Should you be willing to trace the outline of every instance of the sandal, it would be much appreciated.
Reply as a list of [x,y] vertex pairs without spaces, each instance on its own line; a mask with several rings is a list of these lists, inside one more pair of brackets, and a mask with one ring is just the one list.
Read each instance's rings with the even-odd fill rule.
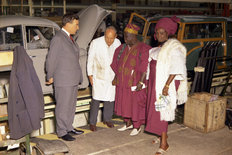
[[158,149],[156,153],[157,154],[163,155],[166,154],[169,148],[169,147],[165,150],[161,148]]

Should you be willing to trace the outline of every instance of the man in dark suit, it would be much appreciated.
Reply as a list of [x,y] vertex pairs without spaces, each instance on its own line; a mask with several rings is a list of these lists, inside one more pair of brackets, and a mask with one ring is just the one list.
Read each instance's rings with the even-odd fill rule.
[[74,129],[72,126],[75,114],[77,93],[78,91],[78,86],[83,80],[81,68],[79,62],[79,47],[76,42],[72,39],[71,35],[75,34],[79,27],[79,16],[76,14],[67,14],[63,16],[62,23],[63,27],[53,38],[50,44],[50,48],[48,53],[46,62],[47,80],[46,84],[50,84],[54,83],[56,104],[55,112],[56,118],[56,130],[58,137],[63,138],[61,139],[68,141],[72,141],[76,139],[71,135],[78,135],[83,133],[83,131]]

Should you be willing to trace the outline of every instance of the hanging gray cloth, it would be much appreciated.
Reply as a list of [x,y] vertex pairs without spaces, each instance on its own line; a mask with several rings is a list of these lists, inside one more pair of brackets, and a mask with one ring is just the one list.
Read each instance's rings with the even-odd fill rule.
[[27,54],[23,46],[17,46],[13,52],[13,63],[10,78],[9,94],[8,103],[8,119],[10,131],[10,139],[18,139],[30,133],[34,130],[38,130],[41,126],[40,122],[44,115],[44,100],[41,85],[37,75],[34,68],[33,63],[31,59]]

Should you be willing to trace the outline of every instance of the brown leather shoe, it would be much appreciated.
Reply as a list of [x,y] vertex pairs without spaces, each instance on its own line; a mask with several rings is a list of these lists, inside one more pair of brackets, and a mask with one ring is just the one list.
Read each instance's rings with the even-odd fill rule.
[[97,131],[96,125],[94,125],[90,124],[90,130],[94,132],[95,131]]
[[114,126],[115,125],[111,122],[103,122],[103,124],[106,124],[109,128],[113,128]]

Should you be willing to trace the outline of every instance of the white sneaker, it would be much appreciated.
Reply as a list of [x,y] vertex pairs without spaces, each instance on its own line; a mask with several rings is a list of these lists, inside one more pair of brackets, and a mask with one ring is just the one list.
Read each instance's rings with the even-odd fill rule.
[[133,127],[133,125],[128,126],[128,128],[125,124],[122,128],[116,129],[119,131],[124,131],[130,129],[134,128]]
[[130,134],[130,136],[134,136],[139,134],[141,132],[141,128],[140,127],[138,131],[135,127]]

